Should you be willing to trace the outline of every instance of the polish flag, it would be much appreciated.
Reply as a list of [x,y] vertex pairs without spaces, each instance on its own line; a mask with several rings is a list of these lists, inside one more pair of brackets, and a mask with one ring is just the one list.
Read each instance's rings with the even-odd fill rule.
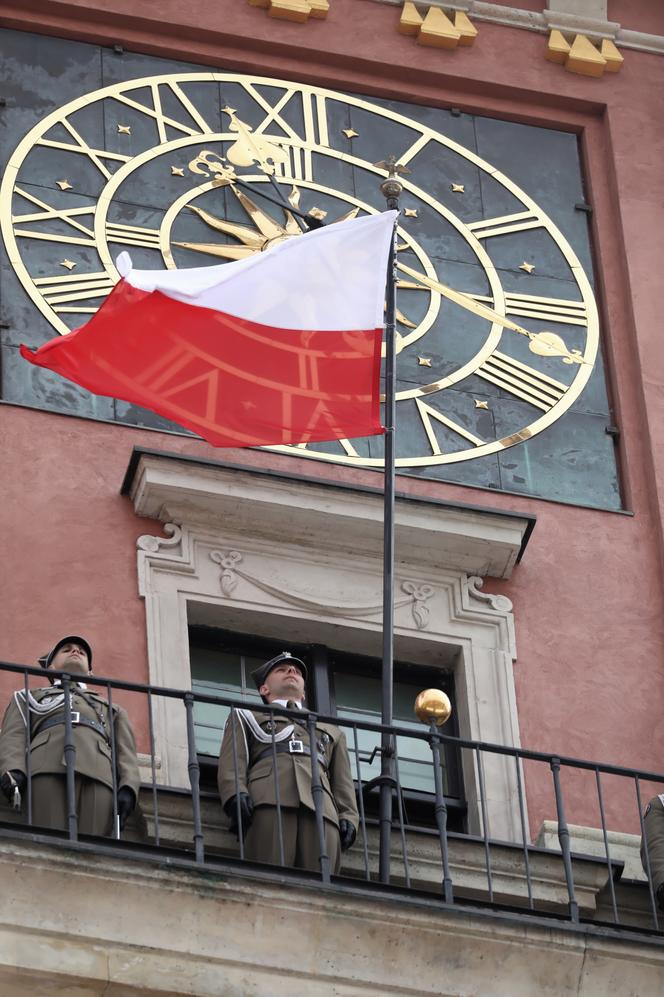
[[134,270],[127,252],[116,261],[122,278],[93,318],[79,329],[50,341],[34,352],[23,345],[20,352],[27,361],[55,372],[93,392],[143,406],[191,430],[218,447],[288,444],[361,437],[383,433],[378,403],[385,286],[390,245],[397,213],[390,211],[330,225],[291,239],[246,259],[203,268],[157,271]]

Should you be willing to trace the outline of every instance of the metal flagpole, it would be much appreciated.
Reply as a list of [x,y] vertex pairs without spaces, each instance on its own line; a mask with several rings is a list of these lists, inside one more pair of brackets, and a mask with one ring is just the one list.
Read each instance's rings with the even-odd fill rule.
[[[395,225],[386,275],[386,313],[385,317],[386,343],[385,385],[384,527],[383,604],[382,725],[389,727],[393,721],[394,540],[395,476],[395,439],[396,297],[397,270]],[[395,775],[395,740],[388,732],[381,734],[381,775],[376,781],[380,786],[379,809],[379,878],[382,883],[390,883],[390,852],[392,821],[393,794],[397,786]],[[396,162],[395,156],[391,154],[386,161],[376,163],[375,167],[387,170],[388,176],[380,185],[380,190],[386,199],[388,210],[399,210],[399,197],[404,188],[397,175],[410,173],[409,169]],[[319,227],[321,222],[295,208],[283,198],[275,176],[265,170],[276,196],[264,195],[269,200],[292,212],[303,230],[306,223],[309,228]],[[245,183],[234,175],[228,182]],[[255,161],[262,164],[262,157],[258,154]],[[249,146],[255,146],[248,133]]]
[[[395,225],[387,272],[385,329],[386,355],[385,373],[384,446],[384,550],[383,573],[383,649],[382,672],[382,724],[389,727],[393,721],[394,541],[395,475],[395,418],[396,414],[395,395],[396,337],[395,329],[396,307],[396,229]],[[380,786],[379,809],[379,878],[382,883],[390,883],[390,854],[393,800],[393,792],[396,787],[395,772],[395,739],[385,731],[381,736],[381,774],[378,780]],[[399,198],[403,187],[396,174],[409,172],[406,168],[397,164],[393,155],[388,160],[374,165],[388,170],[388,177],[380,186],[381,193],[385,196],[388,210],[399,209]]]

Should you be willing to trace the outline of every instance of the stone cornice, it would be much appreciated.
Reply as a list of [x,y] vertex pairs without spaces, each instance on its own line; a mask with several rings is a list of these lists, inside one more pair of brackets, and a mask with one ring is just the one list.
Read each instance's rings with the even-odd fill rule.
[[[568,34],[583,34],[593,41],[612,40],[616,46],[655,54],[664,54],[664,35],[656,35],[624,28],[620,23],[546,9],[541,12],[524,10],[520,8],[505,6],[482,0],[418,0],[414,0],[416,6],[428,7],[439,7],[448,10],[465,12],[473,21],[492,23],[547,34],[553,29]],[[370,0],[376,2],[401,7],[403,0]]]
[[[211,463],[200,464],[165,455],[141,453],[125,485],[138,515],[171,523],[208,525],[222,523],[228,533],[248,531],[254,536],[279,536],[281,543],[316,543],[318,548],[346,549],[373,559],[382,555],[382,493],[354,488],[339,489],[325,483],[298,478],[262,475],[250,470]],[[478,576],[509,577],[532,525],[531,517],[470,507],[448,506],[428,500],[400,497],[396,502],[395,525],[397,545],[414,564],[440,566]]]

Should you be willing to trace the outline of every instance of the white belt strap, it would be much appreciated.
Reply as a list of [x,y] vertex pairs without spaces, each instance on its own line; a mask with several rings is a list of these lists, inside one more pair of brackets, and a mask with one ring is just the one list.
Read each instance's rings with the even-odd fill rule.
[[270,744],[274,741],[281,742],[289,739],[295,730],[293,723],[287,726],[282,731],[273,734],[263,731],[252,712],[249,710],[240,708],[235,711],[248,727],[255,738],[260,742],[266,744]]
[[[46,701],[43,704],[33,696],[31,691],[28,690],[28,709],[30,713],[42,716],[63,708],[64,704],[64,692],[56,693],[46,697]],[[26,715],[24,711],[25,698],[26,696],[25,690],[19,690],[14,693],[14,697],[17,707],[25,725],[27,726]]]

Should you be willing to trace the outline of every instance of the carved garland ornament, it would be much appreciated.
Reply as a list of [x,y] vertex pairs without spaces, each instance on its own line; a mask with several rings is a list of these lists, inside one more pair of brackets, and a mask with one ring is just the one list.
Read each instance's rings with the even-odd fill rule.
[[[263,592],[302,610],[317,612],[323,615],[351,618],[372,616],[382,612],[382,603],[365,606],[347,605],[336,603],[324,603],[272,585],[243,570],[239,566],[243,561],[243,555],[237,550],[215,550],[210,552],[209,556],[212,561],[220,566],[220,586],[222,595],[228,598],[233,594],[240,578],[250,583]],[[435,590],[431,585],[407,580],[401,583],[401,590],[406,593],[406,597],[395,601],[395,610],[410,604],[413,618],[417,629],[425,629],[429,621],[429,608],[426,604],[433,595]]]

